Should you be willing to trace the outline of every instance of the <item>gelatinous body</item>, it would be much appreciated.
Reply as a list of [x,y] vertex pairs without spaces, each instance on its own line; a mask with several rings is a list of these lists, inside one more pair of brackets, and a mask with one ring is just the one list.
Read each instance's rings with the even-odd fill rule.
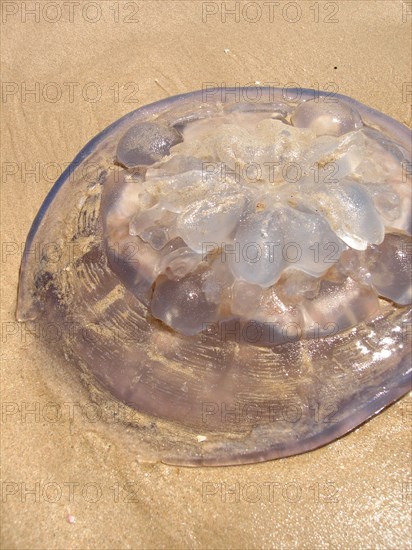
[[[207,102],[200,91],[171,98],[129,113],[91,141],[53,187],[30,231],[21,270],[17,315],[20,321],[52,322],[66,327],[59,347],[80,367],[90,386],[135,411],[135,436],[151,446],[151,458],[179,464],[232,464],[265,460],[310,450],[341,436],[407,392],[411,384],[410,344],[411,256],[410,130],[395,121],[344,96],[331,97],[307,90],[287,99],[280,90],[262,88],[259,102],[235,101],[235,96],[210,91]],[[36,247],[37,255],[26,254]]]

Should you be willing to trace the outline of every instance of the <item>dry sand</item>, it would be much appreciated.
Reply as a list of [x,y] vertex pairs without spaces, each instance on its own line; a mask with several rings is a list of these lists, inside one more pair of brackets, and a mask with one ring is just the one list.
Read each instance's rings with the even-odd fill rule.
[[[256,82],[326,88],[344,93],[410,125],[412,2],[388,1],[299,2],[295,3],[227,2],[227,8],[239,6],[239,19],[222,13],[221,2],[183,1],[84,1],[72,3],[43,1],[36,2],[2,1],[2,70],[3,91],[1,124],[2,210],[2,400],[2,458],[3,474],[2,547],[6,549],[241,548],[411,548],[411,440],[412,400],[406,397],[349,435],[322,449],[296,457],[243,467],[192,469],[137,463],[127,449],[121,448],[105,423],[91,421],[77,409],[71,414],[68,406],[59,422],[52,422],[53,412],[46,403],[89,403],[88,395],[79,383],[70,364],[52,358],[44,345],[15,324],[16,289],[22,247],[34,216],[57,175],[87,141],[113,121],[133,109],[165,97],[201,88],[206,83],[247,85]],[[37,4],[37,16],[26,12]]]

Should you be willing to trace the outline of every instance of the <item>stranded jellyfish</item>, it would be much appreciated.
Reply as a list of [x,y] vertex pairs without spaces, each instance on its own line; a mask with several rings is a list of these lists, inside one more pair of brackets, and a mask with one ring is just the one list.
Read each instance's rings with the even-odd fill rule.
[[17,316],[20,321],[52,323],[63,328],[58,346],[67,362],[77,366],[93,395],[106,397],[137,413],[129,423],[134,437],[149,446],[151,459],[182,465],[223,465],[256,462],[300,453],[319,447],[343,435],[406,393],[411,386],[410,359],[411,250],[410,130],[398,122],[345,96],[332,96],[308,90],[286,96],[282,91],[262,87],[257,100],[209,89],[207,97],[201,91],[169,98],[139,109],[118,120],[91,141],[58,180],[41,207],[28,236],[20,276]]

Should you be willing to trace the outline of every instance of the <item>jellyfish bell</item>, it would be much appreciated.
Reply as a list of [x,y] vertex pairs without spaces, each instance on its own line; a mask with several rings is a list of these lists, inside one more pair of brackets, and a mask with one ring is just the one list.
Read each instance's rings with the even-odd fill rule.
[[[264,88],[258,102],[236,101],[229,95],[204,97],[201,91],[169,98],[129,113],[94,138],[80,153],[52,188],[31,227],[21,267],[17,311],[19,321],[39,321],[69,327],[57,344],[65,359],[78,367],[93,395],[107,396],[137,414],[130,423],[135,440],[148,444],[150,459],[185,465],[222,465],[256,462],[301,453],[334,441],[406,393],[411,386],[410,343],[407,330],[410,323],[411,192],[405,167],[411,160],[409,128],[345,96],[328,97],[310,89],[286,99],[280,90]],[[47,249],[50,242],[66,252],[57,257]],[[28,253],[36,247],[43,252],[35,255]]]

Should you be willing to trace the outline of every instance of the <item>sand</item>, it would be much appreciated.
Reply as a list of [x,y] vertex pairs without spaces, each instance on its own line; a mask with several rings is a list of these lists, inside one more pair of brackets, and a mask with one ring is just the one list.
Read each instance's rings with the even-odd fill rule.
[[[1,117],[2,309],[2,549],[251,548],[411,548],[411,458],[412,399],[407,396],[344,438],[311,453],[267,463],[240,467],[188,469],[155,464],[139,464],[129,449],[120,446],[115,436],[116,425],[94,418],[89,395],[79,382],[72,365],[50,354],[43,335],[32,336],[14,321],[20,253],[33,218],[57,176],[89,139],[123,114],[161,98],[201,88],[206,84],[233,86],[257,83],[327,89],[349,95],[409,125],[411,113],[411,3],[398,1],[280,2],[228,2],[226,13],[220,2],[146,1],[2,2],[2,113]],[[61,405],[62,417],[56,418],[56,404]]]

